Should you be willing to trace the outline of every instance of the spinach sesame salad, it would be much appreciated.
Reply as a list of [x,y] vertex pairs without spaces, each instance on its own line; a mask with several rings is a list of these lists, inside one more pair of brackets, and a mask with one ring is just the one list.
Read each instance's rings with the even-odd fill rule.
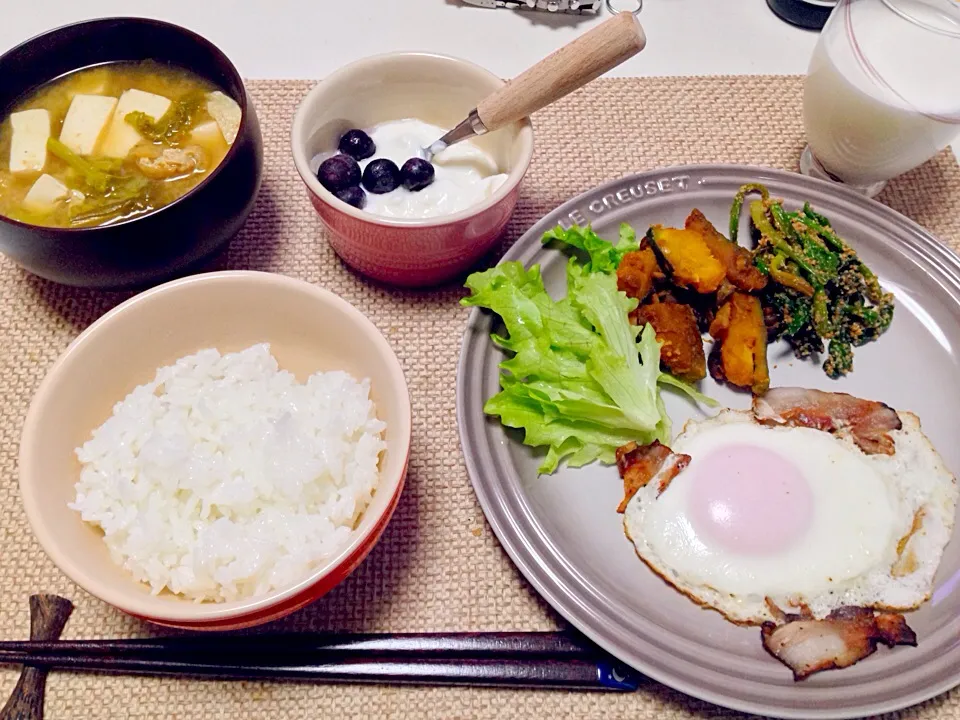
[[798,358],[804,359],[826,351],[823,368],[828,377],[838,378],[853,370],[853,349],[879,337],[890,327],[894,309],[894,296],[881,288],[878,278],[859,258],[854,250],[836,234],[827,218],[817,212],[806,202],[801,210],[790,212],[760,184],[748,184],[741,187],[734,199],[730,219],[730,239],[736,243],[742,207],[748,195],[759,194],[749,205],[750,226],[755,238],[754,265],[771,279],[764,293],[763,303],[769,342],[785,338]]

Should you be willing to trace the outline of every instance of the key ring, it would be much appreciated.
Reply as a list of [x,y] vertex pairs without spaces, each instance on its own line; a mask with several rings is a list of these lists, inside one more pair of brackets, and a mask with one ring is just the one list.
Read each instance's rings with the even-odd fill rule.
[[606,6],[611,13],[616,14],[623,12],[630,12],[635,15],[639,15],[643,7],[643,0],[630,0],[630,4],[636,5],[635,10],[618,9],[613,0],[605,0]]

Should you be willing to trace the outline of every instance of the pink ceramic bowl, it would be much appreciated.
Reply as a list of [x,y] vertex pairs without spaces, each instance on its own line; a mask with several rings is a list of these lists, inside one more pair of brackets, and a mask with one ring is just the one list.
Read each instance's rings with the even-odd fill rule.
[[[267,273],[236,271],[196,275],[162,285],[124,302],[81,333],[49,371],[33,399],[24,424],[19,457],[20,489],[28,519],[41,546],[66,575],[89,593],[130,614],[158,624],[196,630],[240,629],[277,619],[311,603],[343,580],[366,556],[382,534],[398,502],[405,479],[411,439],[411,406],[401,365],[384,337],[366,317],[335,294],[303,281]],[[112,560],[99,530],[85,523],[67,504],[73,500],[80,467],[74,451],[110,416],[113,406],[137,386],[153,379],[156,369],[209,346],[230,353],[261,342],[269,342],[281,368],[290,370],[302,381],[316,370],[345,370],[359,378],[369,378],[378,417],[386,422],[386,450],[380,458],[380,485],[346,546],[298,583],[249,600],[198,604],[166,591],[156,596]]]
[[487,200],[459,213],[425,220],[398,220],[379,217],[343,203],[321,185],[314,174],[319,164],[318,156],[335,151],[341,134],[352,128],[368,129],[381,122],[412,117],[446,128],[453,128],[485,97],[505,83],[486,70],[464,60],[426,53],[395,53],[366,58],[341,68],[314,87],[302,102],[295,115],[292,133],[292,148],[295,165],[308,190],[311,201],[330,232],[329,239],[340,258],[360,272],[379,281],[402,286],[428,286],[448,280],[467,270],[493,247],[517,204],[520,183],[528,168],[533,153],[533,131],[527,120],[478,138],[475,142],[496,159],[501,171],[509,174],[507,181]]

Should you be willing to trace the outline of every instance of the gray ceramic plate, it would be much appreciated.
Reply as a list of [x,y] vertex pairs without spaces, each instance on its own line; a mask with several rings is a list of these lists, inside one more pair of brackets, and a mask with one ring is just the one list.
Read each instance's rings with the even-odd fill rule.
[[[918,648],[883,648],[851,668],[821,673],[799,683],[761,648],[758,629],[733,626],[713,611],[701,609],[661,581],[635,556],[615,509],[623,493],[616,468],[593,465],[538,478],[539,456],[481,411],[485,400],[497,391],[498,363],[503,357],[488,339],[494,320],[487,312],[473,311],[465,334],[458,373],[458,420],[468,471],[488,521],[511,558],[536,589],[571,623],[605,649],[652,678],[690,695],[738,710],[788,718],[847,718],[895,710],[920,702],[960,683],[960,540],[952,540],[938,572],[935,596],[908,619],[920,638]],[[890,330],[877,342],[856,350],[855,372],[840,381],[830,381],[817,365],[796,361],[778,345],[770,349],[772,384],[840,390],[918,413],[924,429],[955,474],[960,468],[960,448],[955,431],[960,401],[960,260],[913,222],[886,207],[841,188],[794,174],[743,166],[688,166],[636,175],[587,192],[546,216],[515,244],[503,259],[541,265],[548,290],[557,297],[565,294],[564,253],[540,246],[541,234],[558,223],[591,223],[599,235],[614,239],[623,220],[643,229],[656,222],[679,227],[694,206],[724,230],[732,197],[741,183],[761,181],[792,207],[808,199],[859,252],[897,299],[895,318]],[[706,379],[701,388],[726,406],[747,407],[750,399]],[[675,430],[700,411],[677,398],[666,397]]]

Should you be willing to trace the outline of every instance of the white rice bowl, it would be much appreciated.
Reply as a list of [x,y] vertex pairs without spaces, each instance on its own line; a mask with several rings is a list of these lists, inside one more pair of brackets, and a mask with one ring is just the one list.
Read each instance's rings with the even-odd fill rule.
[[377,488],[385,423],[377,419],[368,379],[358,381],[343,371],[316,373],[300,384],[290,372],[280,370],[266,343],[226,356],[213,349],[203,350],[158,370],[154,381],[138,387],[114,407],[112,415],[76,453],[82,467],[72,508],[86,521],[100,528],[113,559],[156,594],[166,590],[197,601],[229,601],[255,597],[298,582],[344,547]]

